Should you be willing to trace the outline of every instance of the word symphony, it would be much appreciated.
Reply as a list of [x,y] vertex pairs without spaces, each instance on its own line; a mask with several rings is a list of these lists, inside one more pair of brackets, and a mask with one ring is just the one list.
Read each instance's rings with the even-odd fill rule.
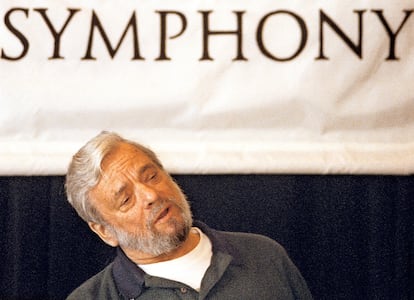
[[[255,42],[261,54],[273,61],[284,62],[293,60],[299,56],[304,50],[308,40],[308,27],[304,19],[295,12],[287,10],[275,10],[264,14],[259,20],[255,28]],[[377,24],[386,35],[388,43],[387,56],[383,58],[389,61],[400,59],[396,53],[397,45],[397,38],[402,31],[414,10],[402,10],[401,19],[390,24],[382,9],[368,10],[353,10],[356,18],[357,36],[352,38],[347,35],[340,24],[319,8],[318,31],[319,48],[314,60],[329,60],[325,50],[329,42],[326,37],[325,31],[328,27],[346,46],[350,52],[363,60],[364,24],[364,15],[373,14],[378,20]],[[21,28],[24,21],[33,16],[40,18],[50,33],[49,37],[43,40],[53,38],[50,60],[66,59],[62,54],[61,43],[67,29],[75,20],[81,9],[73,8],[67,8],[67,17],[57,26],[51,21],[50,14],[46,8],[29,8],[16,7],[8,9],[4,16],[4,26],[11,35],[15,37],[19,47],[1,46],[0,60],[16,61],[24,59],[28,53],[31,45],[30,38]],[[120,47],[130,47],[132,51],[132,60],[142,60],[146,59],[140,48],[139,34],[143,24],[138,27],[137,11],[133,11],[122,33],[117,38],[119,42],[113,43],[114,37],[108,36],[109,20],[104,20],[93,10],[83,12],[88,14],[89,26],[82,26],[84,29],[84,48],[79,56],[81,60],[97,60],[93,44],[99,35],[111,58],[114,59]],[[200,10],[196,12],[200,19],[200,41],[202,46],[199,61],[214,61],[210,51],[214,44],[212,37],[221,36],[235,40],[234,48],[235,54],[233,61],[244,61],[248,60],[243,50],[245,19],[246,11],[235,11],[229,12],[229,16],[236,18],[234,27],[226,30],[220,29],[220,24],[212,24],[213,10]],[[158,19],[160,25],[156,36],[159,46],[157,52],[154,56],[156,61],[167,61],[173,59],[168,53],[168,47],[170,40],[176,39],[183,35],[189,25],[187,17],[183,12],[172,10],[155,10],[154,17]],[[294,28],[298,32],[297,45],[293,45],[290,53],[282,55],[268,45],[272,36],[265,35],[264,31],[270,32],[279,28],[272,28],[270,20],[282,17],[291,18]],[[168,25],[173,17],[178,24],[173,31]],[[19,22],[12,16],[19,15]],[[182,45],[188,48],[192,45]],[[128,39],[124,38],[129,35]]]

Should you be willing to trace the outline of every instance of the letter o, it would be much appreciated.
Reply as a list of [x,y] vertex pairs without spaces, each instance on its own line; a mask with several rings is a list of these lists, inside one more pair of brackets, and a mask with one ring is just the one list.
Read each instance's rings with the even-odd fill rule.
[[[279,10],[277,11],[271,12],[264,16],[260,21],[257,30],[256,37],[258,46],[262,53],[267,57],[273,60],[282,62],[291,60],[298,56],[304,48],[306,44],[308,34],[306,25],[302,18],[296,14],[292,12],[284,10]],[[280,58],[269,52],[265,46],[263,39],[263,29],[268,18],[277,14],[286,14],[291,16],[298,22],[301,32],[301,38],[299,46],[296,52],[292,55],[290,57]]]

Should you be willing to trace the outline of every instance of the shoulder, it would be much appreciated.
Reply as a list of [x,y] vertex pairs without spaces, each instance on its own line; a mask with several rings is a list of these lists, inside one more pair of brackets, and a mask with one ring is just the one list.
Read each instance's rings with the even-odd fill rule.
[[285,249],[279,243],[272,239],[266,236],[258,234],[237,232],[231,232],[217,231],[217,236],[222,239],[231,246],[239,251],[246,252],[252,252],[258,254],[260,253],[268,255],[275,255],[275,254],[283,256],[287,255]]
[[209,238],[213,245],[213,251],[222,251],[231,254],[239,254],[243,256],[267,257],[267,259],[274,257],[287,257],[287,254],[284,248],[276,241],[266,236],[260,234],[239,232],[222,231],[210,228],[202,222],[196,221],[195,225],[201,229]]
[[234,244],[234,246],[239,245],[255,248],[256,247],[265,247],[265,249],[271,248],[271,249],[280,251],[284,251],[283,247],[278,243],[272,239],[263,235],[252,233],[238,232],[224,231],[218,230],[211,228],[202,222],[195,220],[195,226],[200,228],[212,241],[215,246],[219,245],[219,247],[225,246],[225,244]]
[[229,232],[217,231],[215,236],[217,241],[220,241],[220,249],[215,249],[229,253],[233,258],[235,263],[238,263],[254,269],[269,270],[273,273],[282,274],[297,273],[297,269],[284,247],[274,240],[263,235],[258,234],[234,232]]
[[67,298],[67,300],[83,299],[87,299],[108,298],[115,299],[118,295],[117,289],[115,283],[113,279],[112,273],[113,263],[111,263],[100,272],[90,278],[73,291]]
[[228,249],[234,260],[234,264],[237,269],[239,274],[243,273],[248,280],[245,282],[252,282],[257,286],[262,286],[264,290],[271,290],[271,294],[280,296],[288,291],[292,299],[313,299],[305,281],[300,272],[288,255],[284,247],[274,240],[268,237],[258,234],[216,231],[217,238],[227,244]]

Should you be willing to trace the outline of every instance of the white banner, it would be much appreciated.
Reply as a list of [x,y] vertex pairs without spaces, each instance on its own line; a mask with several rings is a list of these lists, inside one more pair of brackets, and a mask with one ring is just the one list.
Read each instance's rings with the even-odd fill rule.
[[168,170],[176,173],[412,174],[414,170],[414,5],[412,0],[339,1],[203,0],[145,0],[105,1],[1,0],[0,9],[0,175],[47,175],[64,174],[70,158],[79,147],[102,130],[110,130],[149,146],[158,153]]

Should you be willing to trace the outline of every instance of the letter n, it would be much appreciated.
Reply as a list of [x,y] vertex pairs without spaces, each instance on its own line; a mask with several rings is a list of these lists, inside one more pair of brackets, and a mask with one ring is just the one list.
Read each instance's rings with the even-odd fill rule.
[[339,36],[354,53],[362,60],[362,48],[363,26],[363,14],[366,10],[354,10],[354,12],[358,14],[358,43],[353,43],[352,41],[340,28],[332,19],[321,10],[320,11],[320,48],[319,55],[316,59],[328,60],[329,58],[325,56],[324,51],[324,32],[323,28],[325,23],[329,25]]

